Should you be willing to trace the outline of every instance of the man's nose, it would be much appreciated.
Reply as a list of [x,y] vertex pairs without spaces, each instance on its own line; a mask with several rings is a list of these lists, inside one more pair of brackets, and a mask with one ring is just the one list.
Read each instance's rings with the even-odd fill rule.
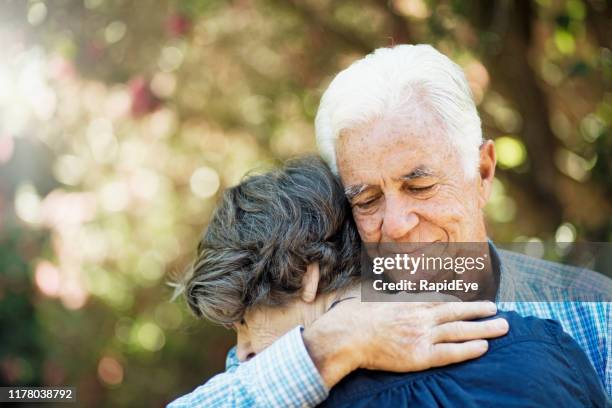
[[408,203],[398,198],[386,199],[382,228],[382,239],[390,241],[400,241],[406,237],[419,223],[419,218]]
[[236,347],[236,353],[237,357],[240,362],[244,362],[249,360],[256,355],[255,354],[255,353],[251,346],[250,342],[238,342],[237,346]]

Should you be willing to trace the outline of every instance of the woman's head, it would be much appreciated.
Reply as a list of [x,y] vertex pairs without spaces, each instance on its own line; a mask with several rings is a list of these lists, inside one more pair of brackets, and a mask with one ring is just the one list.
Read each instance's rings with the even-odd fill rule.
[[316,293],[323,294],[351,286],[359,277],[359,240],[341,184],[320,158],[306,157],[289,161],[281,168],[264,174],[250,176],[236,186],[225,191],[222,201],[214,213],[199,244],[197,256],[184,287],[189,306],[196,315],[222,324],[231,325],[241,321],[247,311],[270,307],[286,306],[300,299],[303,292],[303,282],[309,264],[318,263]]

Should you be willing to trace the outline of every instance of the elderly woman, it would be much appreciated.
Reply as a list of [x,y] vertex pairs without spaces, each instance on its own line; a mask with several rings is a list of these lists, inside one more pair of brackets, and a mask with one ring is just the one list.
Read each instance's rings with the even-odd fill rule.
[[[282,169],[250,177],[235,187],[227,190],[198,247],[198,255],[183,288],[190,308],[196,315],[236,329],[237,335],[237,355],[242,364],[249,364],[248,360],[265,349],[279,337],[298,326],[307,327],[341,302],[347,307],[360,301],[360,242],[341,184],[320,159],[311,157],[288,162]],[[606,406],[606,394],[589,360],[576,343],[554,321],[520,317],[514,313],[501,313],[510,323],[510,332],[504,337],[490,341],[489,351],[481,358],[454,365],[412,373],[396,373],[362,370],[355,371],[331,390],[325,406],[413,407],[418,406],[562,406],[566,407]],[[197,406],[197,402],[187,395],[170,404],[176,406]]]

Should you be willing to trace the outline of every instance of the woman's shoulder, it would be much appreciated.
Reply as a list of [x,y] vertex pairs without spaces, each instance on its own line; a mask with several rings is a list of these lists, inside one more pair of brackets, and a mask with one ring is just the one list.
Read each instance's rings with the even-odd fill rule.
[[[568,337],[557,322],[533,317],[523,317],[514,312],[500,312],[497,317],[508,319],[510,329],[507,335],[490,341],[490,347],[486,354],[479,358],[462,363],[411,373],[393,373],[377,371],[359,370],[347,377],[334,388],[324,406],[431,406],[481,406],[494,403],[498,406],[519,406],[539,404],[567,406],[589,406],[581,390],[589,389],[572,366],[573,361],[568,361],[567,347],[571,348],[570,359],[580,359],[583,353],[575,342],[566,342]],[[594,371],[591,376],[597,381]]]

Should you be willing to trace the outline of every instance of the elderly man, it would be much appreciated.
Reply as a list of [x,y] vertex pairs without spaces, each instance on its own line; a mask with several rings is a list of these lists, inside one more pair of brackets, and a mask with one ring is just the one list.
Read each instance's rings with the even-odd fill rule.
[[[403,45],[393,48],[379,49],[338,74],[323,95],[316,120],[317,141],[322,155],[339,174],[345,187],[361,237],[364,242],[482,242],[488,240],[482,210],[489,196],[496,161],[493,142],[483,141],[480,120],[462,70],[448,58],[427,45]],[[612,395],[612,321],[611,308],[612,280],[599,274],[493,249],[492,258],[498,258],[501,280],[496,297],[500,308],[538,317],[557,320],[576,340],[588,355],[608,393]],[[570,301],[577,300],[596,300],[591,302]]]
[[[324,94],[316,121],[317,138],[322,155],[340,176],[345,187],[361,239],[366,242],[485,242],[487,238],[482,212],[489,195],[495,168],[495,153],[491,141],[483,142],[479,118],[461,69],[430,46],[419,45],[380,49],[352,65],[337,76]],[[314,406],[326,398],[331,387],[356,368],[410,372],[467,360],[484,354],[487,342],[477,340],[502,335],[508,328],[488,322],[463,321],[496,313],[494,305],[486,312],[486,302],[437,305],[436,313],[431,313],[432,303],[360,304],[349,309],[341,304],[321,317],[305,330],[292,330],[246,363],[238,364],[235,349],[228,354],[227,370],[191,393],[190,403],[210,406]],[[555,282],[541,277],[574,272],[564,267],[493,249],[490,257],[498,259],[500,282],[495,298],[501,308],[515,310],[522,314],[557,320],[585,351],[608,393],[612,394],[612,352],[609,302],[546,302],[521,302],[522,294],[535,291],[550,293],[546,286]],[[593,273],[585,273],[573,291],[584,291],[605,301],[612,290],[611,280]],[[431,335],[450,324],[455,337],[442,347],[435,347]],[[484,276],[482,281],[491,280],[495,276]],[[500,302],[511,298],[517,302]]]

